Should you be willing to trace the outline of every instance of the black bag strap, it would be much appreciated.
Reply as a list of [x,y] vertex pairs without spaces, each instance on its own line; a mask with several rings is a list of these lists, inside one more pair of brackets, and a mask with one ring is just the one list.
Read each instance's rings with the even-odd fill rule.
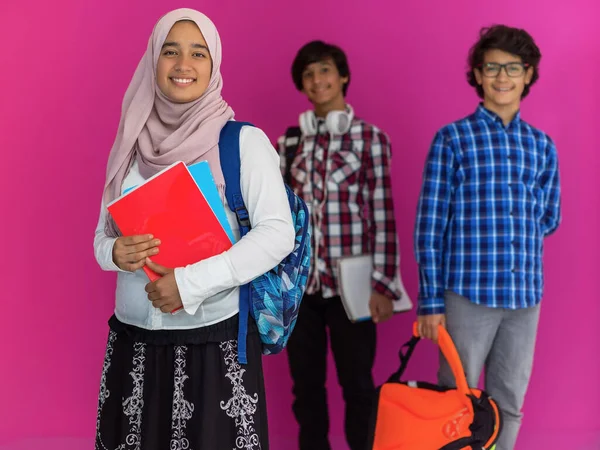
[[414,336],[401,347],[399,353],[400,365],[399,369],[395,372],[389,377],[387,382],[399,382],[417,345],[421,338],[416,336]]
[[300,145],[302,133],[300,127],[289,127],[286,131],[284,139],[285,153],[284,155],[286,164],[285,167],[284,180],[286,184],[291,185],[291,166],[296,156],[298,149]]
[[[448,362],[455,378],[457,389],[460,393],[470,397],[472,393],[468,385],[463,367],[459,356],[453,341],[444,326],[438,326],[438,339],[437,343],[444,356]],[[405,369],[417,343],[420,339],[417,329],[416,321],[413,325],[413,336],[410,341],[403,345],[400,350],[400,359],[401,363],[400,368],[389,379],[393,381],[399,381],[399,378],[403,373]],[[407,348],[406,354],[402,351],[405,347]]]
[[475,449],[480,449],[485,450],[485,442],[483,442],[479,439],[474,439],[471,435],[471,437],[462,438],[447,444],[438,450],[461,450],[467,448],[467,447]]

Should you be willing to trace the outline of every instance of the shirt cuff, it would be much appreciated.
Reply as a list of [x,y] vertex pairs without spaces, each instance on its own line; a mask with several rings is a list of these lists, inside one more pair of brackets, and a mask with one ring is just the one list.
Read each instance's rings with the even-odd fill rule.
[[396,289],[391,289],[388,285],[381,281],[376,280],[372,280],[372,292],[376,292],[389,298],[393,300],[397,300],[401,297],[401,293]]
[[208,298],[224,290],[231,288],[234,284],[230,266],[228,264],[226,255],[222,254],[185,267],[174,269],[175,278],[185,312],[190,315],[194,315],[202,303]]
[[113,249],[117,238],[107,238],[107,240],[102,243],[103,249],[101,256],[101,268],[106,271],[113,271],[127,273],[132,273],[118,267],[115,263],[113,259]]
[[421,316],[428,315],[441,314],[445,314],[445,298],[431,298],[433,299],[420,300],[418,306],[417,315]]

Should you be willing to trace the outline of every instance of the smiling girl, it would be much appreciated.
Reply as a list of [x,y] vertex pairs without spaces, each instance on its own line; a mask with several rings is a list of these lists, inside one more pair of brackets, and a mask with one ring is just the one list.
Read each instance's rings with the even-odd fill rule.
[[[229,222],[238,240],[229,251],[186,267],[169,268],[153,263],[150,258],[160,252],[160,240],[152,236],[121,236],[107,212],[106,205],[127,190],[177,161],[189,164],[206,159],[223,198],[225,183],[220,164],[218,142],[221,129],[235,114],[221,96],[221,42],[214,24],[203,14],[187,8],[169,12],[158,21],[124,98],[119,130],[109,157],[102,206],[94,242],[96,259],[103,270],[117,271],[116,308],[109,322],[110,328],[100,387],[95,448],[103,450],[227,449],[268,450],[267,420],[260,340],[255,323],[250,319],[247,341],[248,365],[238,364],[237,350],[239,287],[274,267],[292,251],[295,235],[289,206],[279,167],[278,155],[263,132],[255,127],[243,127],[240,134],[241,190],[254,228],[240,240],[236,216],[226,207]],[[142,269],[145,264],[163,277],[150,283]]]

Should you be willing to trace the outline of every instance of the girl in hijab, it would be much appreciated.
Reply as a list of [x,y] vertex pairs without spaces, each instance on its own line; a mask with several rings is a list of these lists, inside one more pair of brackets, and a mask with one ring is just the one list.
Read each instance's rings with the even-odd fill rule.
[[[125,93],[118,133],[109,157],[100,216],[94,239],[95,256],[102,270],[117,272],[116,307],[109,321],[109,333],[100,386],[95,449],[104,450],[175,450],[268,449],[267,415],[261,357],[261,342],[255,323],[249,324],[247,347],[248,365],[239,365],[237,355],[239,287],[274,267],[294,248],[294,230],[277,154],[266,135],[256,127],[244,126],[240,134],[241,188],[253,228],[240,240],[236,216],[226,207],[229,222],[238,240],[232,248],[221,254],[185,267],[167,268],[153,262],[152,257],[160,252],[160,240],[149,235],[121,236],[105,207],[126,190],[178,161],[188,164],[207,160],[224,203],[225,182],[220,165],[218,143],[220,130],[235,114],[221,96],[221,42],[215,25],[204,14],[188,9],[178,9],[163,16],[155,26],[144,54]],[[145,264],[163,277],[151,283],[142,269]]]

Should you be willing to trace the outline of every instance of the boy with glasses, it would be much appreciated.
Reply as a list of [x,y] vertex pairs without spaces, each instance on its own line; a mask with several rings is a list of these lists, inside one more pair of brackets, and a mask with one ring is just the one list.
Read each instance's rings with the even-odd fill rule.
[[[438,324],[445,325],[452,337],[463,363],[470,386],[475,387],[485,365],[485,388],[497,401],[503,413],[504,423],[496,450],[509,450],[514,448],[522,418],[521,410],[531,373],[543,287],[542,255],[544,238],[556,230],[561,220],[559,174],[556,147],[549,136],[525,122],[520,115],[520,103],[537,79],[541,54],[533,39],[526,31],[499,25],[483,29],[479,40],[470,51],[467,78],[483,101],[472,115],[444,127],[436,134],[426,162],[415,227],[415,251],[420,271],[418,321],[420,335],[436,340]],[[454,386],[454,381],[449,367],[442,356],[438,376],[439,385]]]

